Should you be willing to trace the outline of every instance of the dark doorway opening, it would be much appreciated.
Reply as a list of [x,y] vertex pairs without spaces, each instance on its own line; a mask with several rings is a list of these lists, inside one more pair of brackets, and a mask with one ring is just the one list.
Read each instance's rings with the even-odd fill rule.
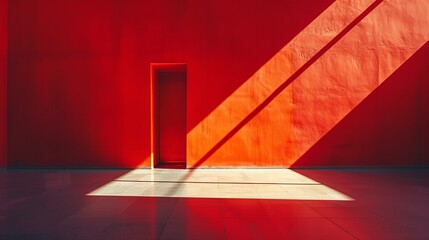
[[187,78],[186,65],[182,64],[158,64],[152,66],[152,82],[153,118],[152,116],[153,124],[153,167],[160,168],[186,168],[186,137],[187,131],[186,122],[186,107],[187,85]]

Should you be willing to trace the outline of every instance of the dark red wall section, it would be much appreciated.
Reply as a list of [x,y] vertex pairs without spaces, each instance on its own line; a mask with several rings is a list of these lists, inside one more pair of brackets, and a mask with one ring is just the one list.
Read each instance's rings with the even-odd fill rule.
[[0,0],[0,168],[3,168],[7,166],[6,153],[6,100],[7,92],[6,88],[7,80],[7,0]]
[[[428,56],[423,48],[417,57],[412,57],[429,39],[427,14],[429,5],[426,1],[412,0],[404,4],[398,0],[376,0],[352,1],[346,0],[292,1],[162,0],[137,1],[133,0],[110,1],[100,0],[9,0],[8,5],[8,31],[0,29],[0,43],[8,39],[7,56],[7,133],[8,167],[151,167],[151,124],[150,63],[187,63],[187,131],[186,150],[188,167],[237,166],[267,166],[418,165],[428,164],[427,104],[427,74],[423,67]],[[352,132],[358,128],[373,129],[374,140],[362,144],[373,135],[362,135]],[[405,140],[391,138],[400,134]],[[402,87],[409,90],[404,93],[399,91]],[[372,113],[378,107],[378,116]],[[397,155],[391,148],[401,152]],[[1,10],[0,17],[7,13]]]

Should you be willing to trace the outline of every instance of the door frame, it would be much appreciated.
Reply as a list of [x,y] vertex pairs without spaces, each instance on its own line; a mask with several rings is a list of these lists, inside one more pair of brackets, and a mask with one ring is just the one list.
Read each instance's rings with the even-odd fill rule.
[[[158,104],[157,100],[159,88],[157,73],[162,72],[187,72],[187,63],[150,63],[150,129],[151,140],[150,149],[151,152],[150,157],[151,165],[151,169],[155,168],[159,161],[159,143],[157,115],[158,115]],[[186,80],[186,86],[187,84],[187,78]],[[186,164],[186,158],[185,160],[185,166]]]

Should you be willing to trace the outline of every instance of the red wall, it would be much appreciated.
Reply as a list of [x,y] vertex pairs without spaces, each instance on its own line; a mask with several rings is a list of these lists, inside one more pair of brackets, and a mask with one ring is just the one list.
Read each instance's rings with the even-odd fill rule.
[[[416,67],[403,67],[395,78],[423,86],[412,89],[405,97],[418,96],[413,100],[398,101],[407,112],[407,118],[389,119],[390,126],[401,128],[411,140],[403,143],[407,151],[395,148],[389,156],[384,156],[378,148],[397,146],[396,143],[382,143],[393,136],[384,129],[373,134],[381,141],[380,146],[369,147],[350,135],[330,140],[326,151],[311,150],[346,116],[353,113],[356,106],[378,88],[395,81],[387,78],[429,40],[427,12],[429,3],[421,1],[374,1],[329,0],[310,2],[300,0],[267,2],[263,1],[171,1],[37,0],[9,0],[8,61],[8,165],[12,167],[125,167],[150,166],[150,62],[186,63],[188,67],[187,92],[187,167],[232,166],[406,165],[428,164],[423,151],[428,147],[428,140],[418,130],[427,128],[419,119],[426,119],[428,114],[423,105],[427,99],[424,95],[426,72],[419,72],[427,53],[413,61]],[[422,153],[421,158],[411,160],[405,156],[413,149]],[[364,160],[348,157],[360,150],[370,157]],[[402,87],[392,87],[381,95],[388,96]],[[406,127],[417,121],[421,123],[412,131],[407,131]],[[380,100],[369,100],[371,106],[386,104]],[[381,117],[373,121],[382,126],[386,119]],[[357,118],[373,117],[368,112]],[[395,150],[405,154],[396,155]]]
[[6,153],[6,93],[7,71],[7,0],[0,0],[0,168],[3,168],[7,166]]

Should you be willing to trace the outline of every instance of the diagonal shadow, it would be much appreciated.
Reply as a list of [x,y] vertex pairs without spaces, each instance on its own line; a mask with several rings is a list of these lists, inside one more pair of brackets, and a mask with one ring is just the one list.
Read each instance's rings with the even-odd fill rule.
[[366,167],[371,166],[428,166],[429,132],[428,124],[429,112],[429,98],[424,93],[429,91],[429,85],[427,79],[429,75],[429,70],[425,64],[429,55],[429,40],[418,50],[378,87],[374,90],[359,104],[290,166],[293,168],[306,168],[339,166],[350,167],[362,166]]
[[384,0],[376,0],[364,11],[357,17],[327,44],[321,49],[293,74],[286,80],[275,90],[259,105],[242,120],[228,133],[216,144],[193,165],[192,164],[191,168],[197,168],[203,163],[211,156],[251,120],[259,113],[278,96],[278,95],[304,72],[321,57],[349,32],[370,13]]
[[[223,145],[242,128],[252,119],[259,113],[270,103],[288,86],[310,67],[310,66],[320,58],[359,23],[375,9],[384,0],[376,0],[340,32],[330,41],[323,47],[303,65],[293,74],[286,80],[276,89],[259,105],[250,113],[215,145],[194,164],[190,166],[191,170],[184,176],[182,180],[188,179],[193,173],[192,169],[196,169],[218,150]],[[171,188],[167,194],[170,195],[174,195],[179,189]]]

